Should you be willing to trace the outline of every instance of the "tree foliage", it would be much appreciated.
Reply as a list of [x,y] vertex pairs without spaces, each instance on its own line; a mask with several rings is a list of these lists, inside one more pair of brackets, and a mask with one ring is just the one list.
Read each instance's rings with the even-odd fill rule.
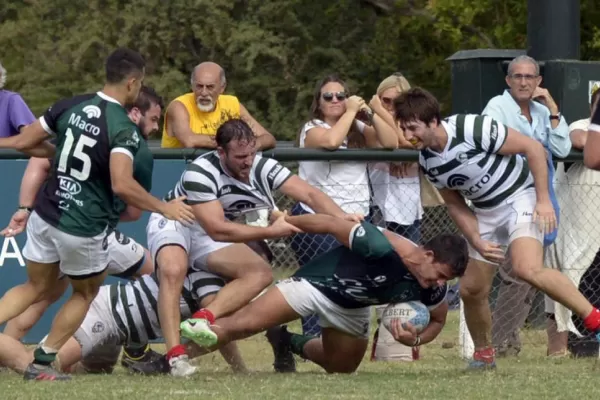
[[[7,88],[20,92],[37,115],[60,97],[99,89],[103,78],[103,60],[117,46],[126,46],[139,50],[148,61],[147,82],[155,87],[168,101],[189,90],[189,77],[193,66],[202,61],[211,60],[220,63],[227,71],[228,85],[227,92],[237,95],[255,117],[280,139],[291,139],[306,118],[314,85],[325,74],[336,72],[346,79],[353,91],[368,100],[373,94],[380,80],[393,72],[402,71],[412,84],[427,87],[440,98],[446,111],[450,108],[450,65],[445,59],[460,49],[491,48],[526,48],[527,1],[518,0],[339,0],[332,2],[309,0],[191,0],[187,1],[135,0],[88,0],[85,5],[67,0],[4,0],[0,5],[0,35],[1,61],[9,72]],[[581,0],[582,59],[597,59],[600,54],[600,31],[594,22],[600,21],[600,6],[595,0]]]

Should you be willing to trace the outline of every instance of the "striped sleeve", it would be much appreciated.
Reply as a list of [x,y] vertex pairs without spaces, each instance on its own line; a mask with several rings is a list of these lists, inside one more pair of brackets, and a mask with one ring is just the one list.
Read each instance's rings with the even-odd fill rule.
[[215,294],[225,285],[225,281],[218,276],[204,271],[195,271],[188,275],[188,279],[186,279],[186,283],[187,289],[191,292],[193,299],[200,301],[205,297],[211,294]]
[[218,187],[217,186],[217,180],[211,172],[201,166],[191,162],[187,167],[181,179],[181,184],[187,197],[187,202],[191,205],[204,203],[217,200]]
[[278,162],[272,159],[266,159],[266,163],[262,169],[261,174],[264,175],[260,178],[265,179],[266,175],[266,180],[270,189],[275,190],[279,188],[284,182],[292,176],[292,172],[287,168]]
[[598,133],[600,133],[600,103],[598,103],[592,116],[589,127],[588,126],[588,131],[592,131]]
[[472,133],[469,135],[465,135],[466,138],[471,138],[475,149],[484,151],[488,153],[497,153],[505,143],[508,132],[507,126],[488,116],[470,115],[465,119],[465,131]]

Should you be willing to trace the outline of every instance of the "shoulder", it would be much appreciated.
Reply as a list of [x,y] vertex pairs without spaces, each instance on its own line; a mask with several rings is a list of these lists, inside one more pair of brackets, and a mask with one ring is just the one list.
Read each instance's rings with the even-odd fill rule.
[[221,96],[220,94],[218,101],[221,102],[226,105],[239,105],[240,103],[239,99],[236,96],[232,95],[228,95],[222,94]]
[[171,111],[174,109],[181,108],[187,110],[190,105],[194,105],[195,103],[195,97],[193,92],[189,93],[187,93],[183,95],[181,95],[172,100],[167,107],[167,111]]
[[306,132],[311,129],[317,127],[328,129],[330,128],[330,125],[323,121],[319,119],[311,119],[310,121],[306,122],[303,126],[303,130]]
[[589,126],[590,122],[590,118],[584,118],[586,119],[582,119],[575,121],[569,125],[569,131],[578,130],[587,130]]

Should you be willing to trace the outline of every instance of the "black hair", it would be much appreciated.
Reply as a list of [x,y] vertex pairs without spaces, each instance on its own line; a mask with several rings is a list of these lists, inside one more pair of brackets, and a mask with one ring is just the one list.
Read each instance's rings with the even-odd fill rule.
[[128,112],[133,108],[138,108],[143,115],[155,104],[160,106],[164,110],[164,103],[162,97],[160,97],[152,87],[146,86],[142,86],[137,99],[134,104],[129,105],[126,107]]
[[114,84],[119,83],[132,76],[133,75],[138,76],[142,76],[145,66],[145,59],[137,52],[127,48],[119,48],[111,53],[106,60],[105,68],[106,72],[106,79],[107,83]]
[[463,276],[467,267],[469,257],[468,250],[468,246],[466,241],[462,236],[454,234],[442,234],[434,237],[427,242],[423,247],[427,250],[431,250],[434,254],[434,261],[440,263],[449,265],[452,271],[453,277],[458,277]]

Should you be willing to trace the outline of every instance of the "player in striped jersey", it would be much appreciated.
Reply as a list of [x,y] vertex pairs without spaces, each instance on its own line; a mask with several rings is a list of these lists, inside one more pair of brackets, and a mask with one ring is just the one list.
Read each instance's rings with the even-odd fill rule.
[[[117,362],[123,346],[133,343],[145,343],[162,337],[158,316],[159,283],[155,274],[141,276],[137,281],[102,286],[83,322],[79,328],[60,350],[57,358],[60,369],[65,372],[111,373]],[[180,319],[188,318],[202,306],[210,303],[216,294],[226,283],[223,279],[207,272],[190,270],[184,281],[179,303]],[[0,341],[0,362],[17,371],[23,371],[31,360],[31,352],[20,343],[2,334]],[[224,357],[236,372],[244,372],[246,368],[234,342],[230,347],[221,352]],[[168,372],[168,368],[163,370],[155,372]]]
[[[474,115],[457,115],[441,120],[439,102],[428,92],[419,88],[414,88],[400,95],[395,102],[395,117],[410,142],[420,151],[419,162],[427,177],[439,190],[446,203],[450,215],[469,243],[470,261],[466,274],[461,280],[460,287],[467,324],[475,345],[475,353],[469,367],[479,369],[495,368],[495,356],[491,341],[491,316],[488,300],[496,265],[503,261],[507,249],[517,276],[572,310],[584,320],[586,328],[593,332],[600,332],[600,311],[592,306],[565,275],[556,270],[543,268],[543,235],[556,229],[556,216],[549,195],[545,149],[540,143],[486,116]],[[472,209],[467,206],[465,199],[471,201]]]
[[[173,198],[185,193],[187,203],[191,205],[197,221],[190,227],[167,220],[156,214],[151,215],[147,229],[149,250],[156,261],[161,287],[159,313],[168,351],[167,357],[172,368],[194,372],[187,362],[185,347],[180,344],[180,328],[184,337],[210,345],[217,339],[209,325],[215,318],[231,313],[245,305],[272,282],[272,272],[270,266],[242,243],[249,241],[285,237],[297,232],[297,228],[286,223],[283,217],[266,227],[252,226],[235,223],[230,220],[241,213],[252,213],[259,209],[275,207],[273,191],[277,190],[297,201],[304,202],[317,212],[358,221],[357,216],[345,214],[327,195],[302,180],[276,161],[256,155],[256,138],[247,123],[239,119],[232,119],[220,126],[216,133],[217,150],[199,157],[187,166],[175,188],[166,198]],[[193,318],[180,324],[176,308],[178,296],[188,264],[197,270],[206,270],[231,280],[208,307],[194,314]]]

